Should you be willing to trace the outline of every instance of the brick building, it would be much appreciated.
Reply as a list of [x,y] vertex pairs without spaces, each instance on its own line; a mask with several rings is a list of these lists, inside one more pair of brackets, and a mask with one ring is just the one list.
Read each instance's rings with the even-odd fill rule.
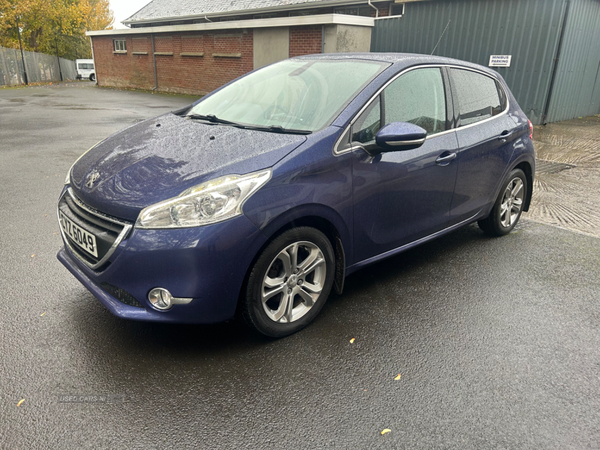
[[371,31],[377,18],[400,16],[404,7],[402,3],[347,0],[244,0],[226,3],[221,0],[204,0],[200,2],[183,2],[176,0],[155,0],[122,23],[131,28],[87,32],[91,38],[98,85],[105,86],[150,89],[167,92],[204,94],[256,68],[290,57],[308,54],[359,51],[370,51]]

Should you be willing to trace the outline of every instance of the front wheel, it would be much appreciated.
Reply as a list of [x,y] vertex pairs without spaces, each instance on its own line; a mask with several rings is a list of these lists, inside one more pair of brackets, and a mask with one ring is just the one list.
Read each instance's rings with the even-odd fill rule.
[[335,261],[333,248],[328,238],[319,230],[309,227],[298,227],[285,232],[273,240],[262,252],[252,268],[246,285],[245,294],[241,301],[241,312],[247,324],[255,330],[267,336],[277,338],[289,335],[303,328],[313,320],[323,307],[332,287],[335,270]]
[[514,169],[508,176],[488,217],[478,222],[479,227],[487,234],[493,236],[502,236],[508,234],[516,225],[522,213],[525,200],[527,197],[527,180],[523,171],[519,169]]
[[91,74],[89,78],[91,82],[92,81],[95,81],[95,74]]

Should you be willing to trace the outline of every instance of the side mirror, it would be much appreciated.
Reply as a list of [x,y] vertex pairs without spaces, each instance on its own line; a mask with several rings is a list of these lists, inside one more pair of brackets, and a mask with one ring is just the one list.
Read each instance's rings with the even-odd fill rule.
[[384,152],[389,151],[395,151],[408,150],[420,147],[425,142],[427,131],[416,125],[404,122],[393,122],[380,129],[376,136],[376,143]]

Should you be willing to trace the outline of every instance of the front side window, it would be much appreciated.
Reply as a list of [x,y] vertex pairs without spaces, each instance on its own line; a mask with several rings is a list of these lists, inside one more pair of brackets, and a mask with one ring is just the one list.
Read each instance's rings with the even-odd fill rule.
[[383,92],[384,100],[385,124],[396,122],[408,122],[419,126],[426,130],[429,135],[441,132],[446,130],[446,106],[444,85],[441,70],[437,68],[423,68],[409,71],[390,84]]
[[229,85],[199,103],[189,111],[187,115],[213,115],[220,119],[251,126],[273,126],[306,131],[316,131],[330,124],[347,104],[378,74],[389,65],[385,63],[361,60],[296,60],[292,59],[273,64],[248,75]]
[[[426,68],[409,71],[394,81],[361,113],[352,126],[350,142],[365,144],[373,144],[377,133],[383,126],[393,122],[407,122],[415,124],[425,129],[429,136],[446,130],[446,103],[443,79],[439,68]],[[345,141],[340,145],[348,145]]]
[[497,82],[492,78],[476,72],[452,68],[450,71],[457,96],[457,100],[459,108],[459,127],[464,126],[484,120],[499,114],[506,108],[506,99]]
[[114,40],[114,51],[123,52],[127,51],[126,46],[126,40]]

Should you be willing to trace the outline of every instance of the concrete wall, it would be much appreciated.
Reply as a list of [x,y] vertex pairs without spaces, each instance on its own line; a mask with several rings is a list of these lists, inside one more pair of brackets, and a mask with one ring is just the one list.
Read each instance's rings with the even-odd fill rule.
[[329,25],[325,27],[325,36],[324,53],[359,52],[369,52],[371,45],[371,28],[358,26],[342,25]]
[[279,27],[277,28],[263,28],[254,30],[254,41],[253,45],[254,57],[254,69],[256,69],[281,60],[289,58],[290,40],[290,32],[289,27]]

